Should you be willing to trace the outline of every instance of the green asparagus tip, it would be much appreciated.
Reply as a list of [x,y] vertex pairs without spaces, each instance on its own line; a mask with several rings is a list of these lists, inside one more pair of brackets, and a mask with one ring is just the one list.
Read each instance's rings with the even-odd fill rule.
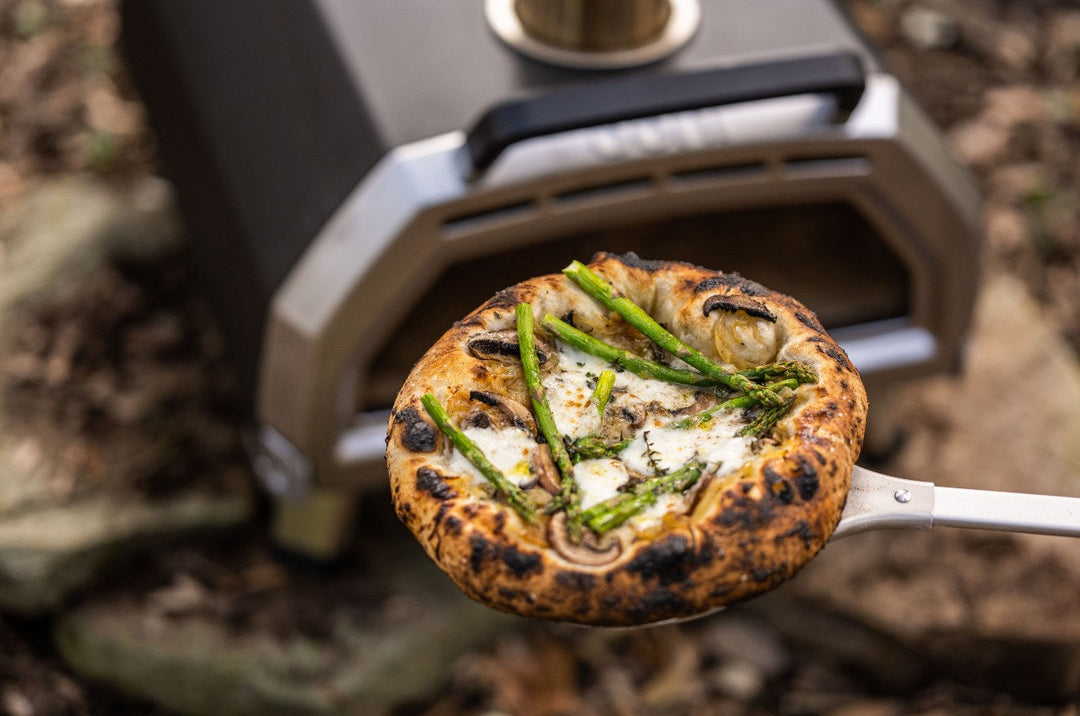
[[616,377],[614,371],[605,368],[601,373],[597,380],[597,384],[592,397],[596,404],[598,415],[602,420],[604,412],[612,391]]

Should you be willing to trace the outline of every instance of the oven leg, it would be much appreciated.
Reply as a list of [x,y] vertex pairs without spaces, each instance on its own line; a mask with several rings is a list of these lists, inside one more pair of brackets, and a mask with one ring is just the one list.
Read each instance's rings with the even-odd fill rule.
[[314,486],[304,496],[297,498],[275,497],[272,532],[275,540],[281,548],[298,555],[319,561],[330,561],[342,552],[349,537],[360,495],[353,491]]

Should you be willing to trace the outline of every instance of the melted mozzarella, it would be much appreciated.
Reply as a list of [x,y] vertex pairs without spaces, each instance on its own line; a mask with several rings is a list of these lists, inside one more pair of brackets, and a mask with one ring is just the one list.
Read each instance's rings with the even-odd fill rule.
[[[462,430],[480,449],[490,462],[512,482],[519,485],[531,479],[530,462],[530,454],[536,443],[532,436],[522,429],[515,427],[500,430],[473,427]],[[487,483],[487,480],[471,462],[455,448],[450,461],[449,468],[454,475],[469,475],[475,483]]]
[[705,462],[711,470],[731,469],[749,458],[752,439],[748,437],[739,437],[735,435],[744,423],[731,413],[717,416],[702,427],[687,429],[676,429],[664,427],[641,429],[620,455],[629,470],[645,475],[650,475],[658,471],[665,473],[673,471],[694,460]]
[[[599,374],[609,367],[605,361],[568,346],[559,344],[558,369],[542,379],[544,389],[556,425],[560,432],[573,438],[596,433],[600,426],[600,417],[591,397]],[[616,374],[616,386],[618,386],[620,374]]]
[[618,494],[619,488],[626,483],[629,478],[626,467],[621,460],[613,459],[595,459],[579,462],[574,468],[574,478],[581,490],[582,502],[582,508],[586,509]]

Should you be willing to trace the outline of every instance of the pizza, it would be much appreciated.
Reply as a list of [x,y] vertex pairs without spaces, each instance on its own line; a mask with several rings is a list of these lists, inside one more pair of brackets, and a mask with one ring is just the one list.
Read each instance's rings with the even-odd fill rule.
[[683,263],[601,253],[587,265],[575,261],[561,273],[536,277],[503,290],[451,327],[416,364],[395,400],[388,426],[386,455],[395,510],[434,561],[471,597],[492,607],[517,614],[594,625],[627,626],[695,616],[773,588],[796,573],[826,544],[840,517],[863,436],[867,405],[861,378],[842,349],[826,333],[813,313],[795,300],[742,277]]

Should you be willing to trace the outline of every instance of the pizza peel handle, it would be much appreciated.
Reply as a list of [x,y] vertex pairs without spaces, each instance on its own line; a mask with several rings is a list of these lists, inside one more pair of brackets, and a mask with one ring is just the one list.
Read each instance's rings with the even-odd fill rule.
[[850,492],[841,519],[831,539],[837,539],[868,530],[891,527],[928,529],[934,526],[944,526],[1080,537],[1080,497],[1054,496],[939,487],[931,483],[896,478],[857,466],[853,469]]

